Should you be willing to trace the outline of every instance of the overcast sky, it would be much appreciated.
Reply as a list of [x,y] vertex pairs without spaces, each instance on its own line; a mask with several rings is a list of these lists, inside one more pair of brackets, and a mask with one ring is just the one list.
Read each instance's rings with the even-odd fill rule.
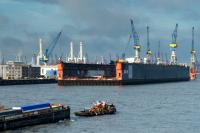
[[150,46],[154,53],[155,53],[158,47],[158,41],[161,40],[161,49],[163,53],[169,53],[169,49],[168,45],[171,41],[171,34],[175,28],[175,24],[179,23],[178,32],[178,46],[177,53],[179,62],[188,62],[191,46],[191,32],[192,26],[195,26],[195,46],[198,56],[200,51],[199,47],[200,15],[200,8],[199,10],[200,1],[194,0],[116,0],[38,0],[0,0],[0,53],[10,59],[14,59],[16,55],[26,55],[30,61],[33,53],[38,53],[38,39],[41,37],[44,41],[44,49],[47,47],[59,31],[62,30],[63,34],[55,49],[54,54],[65,56],[69,50],[69,42],[73,41],[75,45],[77,55],[79,48],[79,41],[83,41],[85,48],[90,60],[104,56],[108,58],[110,54],[113,58],[117,55],[121,56],[124,51],[129,56],[133,54],[132,44],[129,44],[128,49],[125,50],[131,30],[129,18],[133,18],[136,29],[140,37],[140,43],[142,46],[142,55],[144,55],[146,48],[146,26],[150,25]]

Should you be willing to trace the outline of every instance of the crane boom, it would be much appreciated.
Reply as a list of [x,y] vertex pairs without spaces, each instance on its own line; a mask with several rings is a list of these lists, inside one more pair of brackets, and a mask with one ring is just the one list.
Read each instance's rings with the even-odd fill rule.
[[134,42],[134,46],[133,47],[135,50],[134,62],[136,63],[140,63],[141,62],[140,55],[140,49],[141,47],[139,43],[139,37],[135,29],[134,24],[132,19],[130,19],[131,23],[132,35]]
[[192,47],[191,51],[194,51],[194,27],[192,27]]
[[125,59],[126,54],[125,53],[130,43],[132,38],[133,38],[134,44],[133,48],[136,49],[140,50],[138,49],[140,49],[139,41],[139,37],[135,29],[134,23],[132,19],[130,19],[131,25],[131,33],[129,37],[127,45],[126,45],[124,53],[122,53],[122,59]]
[[60,31],[57,35],[56,37],[49,46],[46,50],[44,60],[45,64],[46,63],[48,62],[49,58],[53,51],[56,45],[59,40],[62,33],[62,31]]
[[134,40],[134,45],[139,45],[139,37],[135,29],[134,23],[132,19],[130,19],[131,23],[132,32],[132,36]]
[[178,24],[176,24],[175,28],[172,34],[172,44],[171,42],[170,47],[176,48],[177,46],[177,36]]
[[177,35],[178,24],[176,24],[175,28],[172,35],[172,43],[176,43]]
[[151,52],[150,47],[149,34],[149,26],[147,26],[147,52],[146,53],[148,56],[152,54],[152,50]]
[[145,63],[150,64],[152,59],[151,60],[152,50],[151,52],[150,47],[149,34],[149,26],[147,26],[147,46],[146,57],[144,59],[144,63],[147,64]]
[[160,39],[158,42],[158,48],[157,59],[156,57],[157,61],[157,64],[160,64],[161,63],[160,50]]
[[171,55],[171,59],[170,63],[174,65],[178,64],[177,63],[176,50],[175,50],[177,47],[177,36],[178,24],[176,24],[175,28],[172,34],[172,43],[168,45],[171,47],[172,47]]
[[150,46],[149,35],[149,26],[147,26],[147,51],[150,50]]
[[50,46],[46,49],[46,54],[48,58],[52,53],[58,41],[59,40],[62,33],[62,31],[58,33],[56,37],[51,44],[52,45],[48,45]]

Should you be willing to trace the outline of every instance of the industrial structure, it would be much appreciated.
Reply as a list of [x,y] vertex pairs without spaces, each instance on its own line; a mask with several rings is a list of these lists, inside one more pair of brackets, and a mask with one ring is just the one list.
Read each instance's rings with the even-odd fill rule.
[[132,33],[131,37],[133,38],[134,43],[133,47],[135,51],[135,56],[130,58],[126,58],[126,59],[128,62],[141,63],[140,53],[141,45],[139,43],[139,36],[135,28],[134,23],[132,19],[130,19],[131,23],[131,29]]
[[34,54],[32,60],[32,66],[41,68],[39,70],[39,75],[41,75],[37,77],[44,78],[49,78],[47,79],[52,78],[50,79],[55,78],[53,79],[57,78],[57,69],[56,65],[58,58],[56,58],[56,61],[49,62],[53,59],[53,52],[62,34],[62,31],[57,34],[57,35],[49,45],[46,49],[44,53],[43,50],[43,41],[40,37],[39,40],[39,50],[38,54]]
[[194,48],[194,27],[192,27],[192,45],[191,50],[190,65],[190,74],[191,80],[197,79],[196,78],[196,71],[197,73],[196,66],[196,52]]
[[160,40],[158,43],[158,51],[156,61],[157,64],[161,64],[162,62],[161,61],[160,48]]
[[40,37],[39,40],[39,50],[38,55],[36,54],[33,55],[32,64],[35,65],[39,66],[44,65],[48,65],[49,63],[50,57],[52,57],[52,54],[62,34],[62,30],[61,33],[60,31],[54,39],[45,50],[45,52],[43,52],[43,41]]
[[70,50],[69,54],[66,59],[66,62],[71,63],[78,63],[83,64],[81,63],[85,64],[87,60],[86,55],[84,51],[84,45],[82,41],[80,43],[80,50],[78,56],[75,56],[74,51],[74,45],[72,41],[70,44]]
[[43,65],[41,66],[40,67],[40,73],[41,77],[51,79],[56,79],[57,77],[57,72],[58,68],[57,70],[57,65]]
[[87,64],[69,63],[64,63],[62,62],[57,65],[58,69],[58,78],[59,80],[66,79],[75,79],[77,78],[82,79],[86,78],[91,79],[101,78],[105,77],[110,78],[115,76],[115,65],[113,64]]
[[147,44],[146,57],[144,59],[144,63],[146,64],[150,64],[152,61],[151,57],[152,55],[152,50],[151,52],[150,47],[149,34],[149,26],[147,26]]
[[[174,32],[173,30],[172,39],[172,43],[168,45],[172,48],[171,53],[171,57],[170,64],[164,63],[160,61],[160,43],[159,41],[157,63],[151,63],[151,55],[152,53],[150,49],[149,36],[149,27],[147,27],[147,47],[146,60],[142,63],[140,55],[141,46],[139,43],[139,36],[136,31],[134,25],[132,18],[131,23],[132,34],[131,39],[133,39],[134,43],[133,47],[135,51],[134,57],[122,59],[118,59],[113,65],[101,66],[103,65],[95,64],[91,65],[91,64],[78,65],[76,66],[73,64],[61,62],[58,66],[58,84],[61,85],[132,85],[136,84],[155,83],[166,82],[187,81],[190,79],[190,75],[189,66],[182,64],[177,64],[176,52],[175,48],[177,48],[177,31],[178,25],[177,23]],[[106,73],[112,70],[115,70],[111,73]],[[87,74],[93,71],[93,75]],[[100,70],[101,74],[95,73]]]
[[37,60],[37,64],[38,66],[43,63],[43,57],[42,44],[42,40],[43,39],[39,38],[39,54]]
[[70,53],[68,57],[67,58],[66,62],[68,62],[75,63],[76,61],[76,57],[74,55],[74,49],[73,42],[71,42],[70,45]]
[[172,43],[169,44],[169,45],[171,48],[171,53],[170,64],[175,65],[177,64],[176,50],[177,46],[177,34],[178,24],[176,24],[175,28],[172,34]]
[[[147,35],[146,42],[147,44],[144,58],[141,57],[141,45],[139,39],[139,35],[135,27],[134,23],[132,19],[130,19],[131,29],[131,34],[129,38],[128,43],[133,42],[131,47],[135,50],[133,56],[129,57],[125,57],[125,51],[122,55],[122,58],[118,57],[118,59],[111,64],[106,64],[103,55],[101,63],[89,63],[86,54],[85,48],[85,44],[81,40],[79,46],[79,51],[75,53],[74,47],[74,43],[70,41],[69,53],[67,53],[65,62],[64,62],[56,57],[56,62],[52,63],[51,61],[53,54],[53,52],[62,34],[62,31],[57,34],[57,35],[49,45],[43,53],[43,41],[40,37],[39,42],[39,52],[33,54],[32,65],[28,65],[20,61],[19,57],[17,61],[11,61],[4,64],[0,66],[0,77],[3,79],[10,79],[14,80],[23,79],[39,78],[54,79],[58,78],[58,82],[60,85],[71,84],[73,79],[74,84],[81,82],[83,85],[85,80],[95,82],[94,84],[98,84],[98,80],[106,84],[122,85],[127,84],[150,83],[160,82],[177,81],[183,81],[196,78],[197,69],[196,66],[196,52],[194,48],[194,26],[192,29],[192,43],[190,63],[190,70],[187,65],[183,64],[178,64],[176,55],[177,41],[177,37],[178,25],[177,23],[174,30],[173,30],[171,43],[169,45],[171,52],[170,56],[170,60],[168,63],[168,55],[160,52],[160,40],[158,46],[158,52],[152,52],[150,46],[150,39],[149,34],[150,30],[149,26],[146,27],[146,31]],[[166,60],[165,62],[163,56],[165,56]]]
[[22,79],[31,79],[40,77],[40,67],[33,67],[30,65],[28,65],[22,62],[14,61],[8,61],[6,64],[2,65],[0,65],[0,77],[3,79],[10,79],[14,80],[19,79],[17,80]]
[[50,55],[51,56],[56,45],[58,41],[59,40],[62,33],[62,31],[58,33],[56,37],[51,43],[48,47],[48,49],[47,47],[44,55],[42,59],[39,60],[42,60],[42,63],[43,61],[46,66],[49,60]]

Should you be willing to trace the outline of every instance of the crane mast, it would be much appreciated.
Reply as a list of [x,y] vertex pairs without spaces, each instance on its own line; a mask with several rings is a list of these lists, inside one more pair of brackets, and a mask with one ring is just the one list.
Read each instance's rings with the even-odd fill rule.
[[197,79],[196,78],[196,52],[194,48],[194,27],[192,27],[192,44],[191,51],[190,66],[190,76],[191,80]]
[[158,41],[158,51],[157,55],[158,53],[156,60],[157,60],[157,64],[160,64],[161,63],[160,52],[160,41]]
[[151,63],[152,50],[151,52],[150,47],[149,34],[149,26],[147,26],[147,45],[146,58],[144,58],[144,63],[149,64]]
[[132,32],[132,36],[134,41],[134,43],[133,47],[135,51],[134,62],[136,63],[140,63],[141,62],[140,53],[141,46],[139,44],[139,37],[135,29],[134,24],[132,19],[130,19],[131,23]]
[[171,55],[170,64],[175,65],[177,64],[176,50],[177,46],[177,36],[178,24],[176,24],[175,28],[172,34],[172,43],[168,45],[171,47]]

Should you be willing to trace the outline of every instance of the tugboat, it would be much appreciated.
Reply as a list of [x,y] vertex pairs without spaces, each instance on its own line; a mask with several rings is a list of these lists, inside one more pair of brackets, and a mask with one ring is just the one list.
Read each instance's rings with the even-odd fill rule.
[[75,112],[74,114],[77,116],[82,116],[89,117],[101,115],[114,114],[115,114],[116,110],[116,107],[112,104],[107,104],[106,102],[102,101],[102,102],[100,101],[99,103],[99,101],[93,105],[90,109],[84,109],[83,111]]

